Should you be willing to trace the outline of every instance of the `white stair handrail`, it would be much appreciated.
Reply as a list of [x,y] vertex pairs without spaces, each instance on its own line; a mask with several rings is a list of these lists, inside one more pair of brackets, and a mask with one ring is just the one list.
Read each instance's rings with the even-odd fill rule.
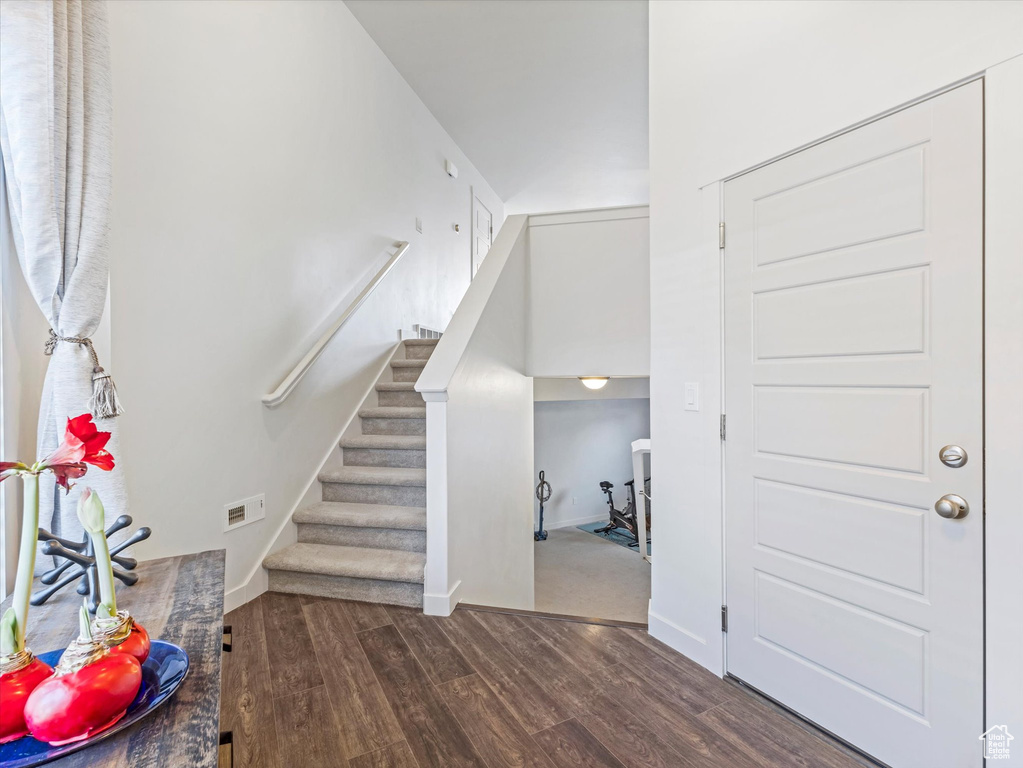
[[276,407],[284,401],[323,352],[327,344],[365,302],[377,286],[408,250],[410,244],[404,241],[397,243],[398,250],[387,262],[331,326],[324,333],[274,391],[262,397],[262,403],[269,408]]

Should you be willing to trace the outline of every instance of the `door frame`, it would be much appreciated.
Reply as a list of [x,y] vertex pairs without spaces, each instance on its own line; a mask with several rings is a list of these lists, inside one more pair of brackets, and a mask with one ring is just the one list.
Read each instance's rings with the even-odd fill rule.
[[[1019,638],[1023,636],[1023,598],[1013,586],[1019,564],[1016,553],[1023,542],[1023,515],[1018,514],[1023,490],[1023,410],[1017,406],[1019,383],[1023,377],[1023,308],[1013,287],[1023,286],[1023,219],[1018,213],[1023,204],[1019,181],[1023,176],[1023,149],[1017,139],[1023,132],[1023,55],[908,102],[700,188],[700,251],[716,271],[717,291],[704,296],[708,320],[704,328],[707,352],[706,417],[702,419],[699,438],[704,451],[708,527],[713,529],[714,545],[707,553],[707,567],[717,575],[721,605],[726,606],[724,518],[724,452],[719,423],[724,393],[724,253],[719,244],[725,182],[975,80],[984,81],[984,374],[985,516],[984,720],[986,727],[1004,723],[1023,732],[1023,705],[1017,694],[1023,686],[1023,662],[1018,653]],[[671,645],[722,677],[727,667],[724,632],[700,637],[650,614],[651,629],[657,625],[657,636],[672,639]],[[708,626],[718,621],[716,608],[705,619]]]
[[490,239],[491,247],[493,247],[493,214],[490,210],[475,193],[474,188],[470,187],[470,191],[472,200],[471,207],[469,234],[470,234],[470,280],[475,278],[476,245],[475,230],[475,225],[477,206],[481,207],[489,213],[491,217],[491,224]]

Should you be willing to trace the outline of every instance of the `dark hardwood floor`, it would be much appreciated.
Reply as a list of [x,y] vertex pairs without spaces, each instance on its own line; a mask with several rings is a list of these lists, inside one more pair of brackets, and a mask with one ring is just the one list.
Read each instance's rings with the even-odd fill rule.
[[233,627],[233,652],[224,655],[221,730],[232,730],[235,768],[588,768],[862,768],[864,762],[827,738],[738,687],[722,681],[639,630],[461,609],[448,618],[429,617],[410,609],[269,593],[227,615],[225,622]]

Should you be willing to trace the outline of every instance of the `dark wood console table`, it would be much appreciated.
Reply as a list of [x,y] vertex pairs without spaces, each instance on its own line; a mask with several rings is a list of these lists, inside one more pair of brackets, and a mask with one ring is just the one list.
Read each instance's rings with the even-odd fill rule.
[[[225,551],[219,550],[142,562],[137,569],[141,579],[135,587],[125,587],[118,582],[118,607],[129,610],[154,638],[174,643],[185,649],[190,656],[190,669],[179,691],[151,716],[100,743],[48,764],[57,768],[184,768],[216,768],[218,757]],[[29,617],[28,646],[38,653],[64,647],[77,633],[77,610],[82,600],[71,584],[40,607],[32,607]],[[10,599],[3,602],[0,612],[10,606]]]

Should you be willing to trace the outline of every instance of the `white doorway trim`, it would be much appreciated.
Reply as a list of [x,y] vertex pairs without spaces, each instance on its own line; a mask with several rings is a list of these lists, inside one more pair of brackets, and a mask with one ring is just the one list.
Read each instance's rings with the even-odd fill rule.
[[[1023,308],[1018,299],[1023,280],[1023,188],[1023,150],[1017,138],[1023,134],[1023,59],[1023,55],[983,72],[985,90],[985,422],[986,459],[985,722],[1023,731],[1023,704],[1018,693],[1023,687],[1023,662],[1018,651],[1023,631],[1023,595],[1019,589],[1019,550],[1023,543],[1023,517],[1020,513],[1023,488],[1023,409],[1019,404],[1019,386],[1023,376]],[[701,188],[699,255],[713,266],[717,289],[703,292],[701,312],[705,320],[700,329],[707,355],[707,376],[703,383],[708,417],[701,422],[699,441],[702,447],[706,504],[701,517],[692,517],[701,541],[708,541],[706,572],[716,574],[718,602],[701,596],[699,587],[678,585],[702,603],[700,626],[715,627],[724,598],[723,479],[722,449],[717,416],[721,411],[723,380],[722,253],[718,246],[724,178]],[[725,647],[723,634],[709,631],[702,635],[650,612],[650,633],[717,674],[725,674]],[[1005,766],[1023,766],[1023,751]],[[938,92],[963,85],[961,80]]]
[[[985,393],[986,506],[985,539],[986,725],[1005,724],[1023,734],[1023,657],[1019,649],[1023,633],[1023,593],[1019,557],[1023,539],[1023,406],[1019,400],[1023,377],[1023,303],[1019,300],[1023,282],[1023,144],[1023,55],[989,70],[985,78]],[[1023,748],[1017,748],[1005,766],[1023,766]]]

